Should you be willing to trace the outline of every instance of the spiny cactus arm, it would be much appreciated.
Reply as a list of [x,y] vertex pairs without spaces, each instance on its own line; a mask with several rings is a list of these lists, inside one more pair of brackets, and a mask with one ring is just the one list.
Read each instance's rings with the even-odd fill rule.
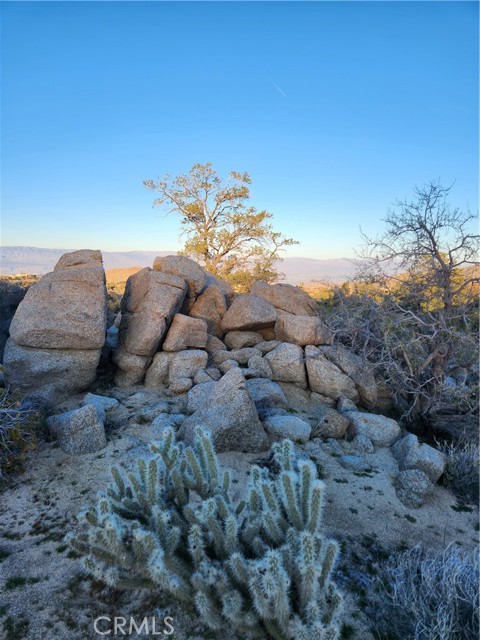
[[307,528],[309,532],[314,533],[318,532],[320,529],[323,503],[324,483],[319,480],[315,480],[312,484],[310,494],[309,518],[307,524]]
[[267,570],[265,577],[270,576],[273,586],[273,612],[275,620],[279,622],[282,626],[286,623],[292,612],[289,597],[289,592],[291,581],[283,565],[283,559],[280,550],[271,550],[266,554],[265,561]]
[[277,463],[283,471],[293,471],[294,467],[295,454],[293,442],[289,440],[284,440],[274,444],[272,447],[274,458]]
[[299,583],[298,587],[299,596],[300,612],[305,616],[311,602],[316,603],[318,590],[319,567],[316,563],[315,546],[314,540],[312,534],[305,532],[299,532],[299,554],[297,562],[299,577]]
[[250,570],[249,563],[240,552],[235,552],[230,555],[227,561],[227,566],[230,570],[232,576],[235,582],[243,586],[247,586],[249,581],[250,575],[249,576]]
[[231,589],[221,595],[222,615],[225,618],[237,628],[244,625],[244,614],[245,600],[239,591],[235,589]]
[[160,455],[164,463],[167,470],[172,469],[177,463],[183,452],[183,444],[177,443],[173,429],[169,428],[164,430],[161,439],[150,444],[150,449],[155,453]]
[[231,475],[229,471],[227,470],[226,469],[223,475],[222,486],[222,492],[226,499],[229,501],[229,493],[231,485]]
[[333,583],[331,582],[326,590],[324,610],[322,618],[324,624],[336,628],[336,626],[333,622],[334,618],[338,618],[343,609],[343,599],[341,594]]
[[189,487],[194,490],[203,498],[207,498],[210,494],[207,481],[205,474],[205,470],[202,466],[201,461],[194,450],[189,447],[186,451],[186,456],[192,475],[189,479]]
[[121,500],[125,495],[126,486],[125,485],[124,474],[120,468],[114,465],[111,469],[111,474],[117,488],[117,492],[115,492],[115,488],[111,485],[109,494],[117,500]]
[[329,540],[327,546],[324,558],[323,559],[323,564],[321,573],[320,578],[320,588],[322,589],[327,586],[334,566],[335,561],[337,557],[339,548],[337,543],[333,540]]
[[224,536],[220,519],[219,519],[216,501],[214,498],[209,498],[203,503],[198,515],[198,519],[204,528],[209,534],[214,547],[216,557],[221,558],[226,558],[226,553],[224,541]]
[[194,597],[195,606],[198,612],[205,622],[212,630],[217,631],[223,629],[225,625],[219,608],[207,594],[203,591],[198,591]]
[[118,568],[107,566],[103,563],[98,561],[94,556],[88,555],[83,560],[83,565],[87,572],[95,578],[113,586],[121,586],[125,588],[133,589],[155,587],[155,584],[143,576],[132,575],[132,572],[127,573]]
[[317,476],[317,471],[313,464],[309,461],[302,461],[299,463],[300,481],[300,487],[302,514],[304,523],[308,523],[310,519],[312,495],[311,491],[313,482]]
[[[271,637],[275,640],[288,640],[294,636],[285,635],[284,631],[272,620],[263,620],[263,624],[265,628]],[[296,636],[295,639],[296,640]]]
[[193,562],[193,566],[197,569],[206,558],[205,545],[205,541],[201,526],[198,524],[193,524],[190,528],[188,535],[188,550]]
[[297,492],[297,480],[294,472],[281,472],[279,479],[279,491],[288,519],[298,530],[302,530],[304,528],[304,524],[301,512],[300,500],[298,499]]
[[215,453],[211,439],[210,434],[199,427],[196,430],[195,444],[196,450],[200,453],[201,451],[201,459],[206,461],[206,470],[208,473],[211,486],[214,487],[219,485],[219,469],[217,457]]
[[191,588],[188,578],[183,577],[178,571],[178,567],[175,567],[175,571],[171,571],[168,561],[162,549],[157,549],[150,558],[147,567],[150,579],[156,584],[160,586],[166,591],[181,602],[187,604],[191,602]]
[[239,550],[240,548],[239,531],[239,527],[238,518],[233,514],[228,514],[224,521],[224,530],[225,532],[224,545],[227,556]]
[[170,477],[174,489],[175,499],[177,503],[180,508],[184,507],[189,501],[189,490],[186,484],[184,476],[182,476],[179,469],[177,468],[172,470]]

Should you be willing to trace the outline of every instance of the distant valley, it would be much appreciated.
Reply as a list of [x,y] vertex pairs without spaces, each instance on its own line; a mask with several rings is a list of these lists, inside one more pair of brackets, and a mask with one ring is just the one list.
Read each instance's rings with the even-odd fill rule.
[[[285,276],[284,282],[297,285],[303,282],[309,282],[313,280],[326,280],[332,282],[342,282],[352,275],[355,269],[353,261],[345,258],[331,259],[320,259],[297,257],[287,257],[279,265],[279,269]],[[72,250],[17,246],[5,246],[0,248],[0,275],[13,275],[25,273],[40,275],[44,274],[52,270],[61,255]],[[103,255],[104,265],[106,270],[151,266],[155,257],[175,254],[175,251],[142,251],[112,252],[104,251]]]

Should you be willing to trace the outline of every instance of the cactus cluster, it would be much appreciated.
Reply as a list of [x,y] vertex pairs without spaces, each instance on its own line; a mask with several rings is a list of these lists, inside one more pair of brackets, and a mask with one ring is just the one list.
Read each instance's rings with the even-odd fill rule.
[[239,503],[232,498],[230,473],[220,467],[208,434],[198,428],[193,448],[177,442],[173,431],[166,430],[161,441],[150,444],[155,457],[139,459],[137,471],[127,473],[115,466],[112,470],[114,483],[99,498],[95,508],[82,511],[79,532],[69,537],[73,547],[85,555],[84,565],[92,575],[112,586],[159,589],[200,617],[212,631],[229,631],[243,638],[272,638],[276,640],[334,640],[340,634],[337,621],[343,599],[330,577],[338,550],[336,542],[323,536],[321,530],[323,483],[318,479],[315,466],[308,460],[296,460],[293,444],[287,440],[273,445],[274,471],[252,465],[245,500]]

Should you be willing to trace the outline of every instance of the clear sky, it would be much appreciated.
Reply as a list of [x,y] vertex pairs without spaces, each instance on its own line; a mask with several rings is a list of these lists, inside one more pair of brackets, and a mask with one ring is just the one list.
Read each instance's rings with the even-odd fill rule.
[[372,233],[382,227],[381,219],[395,199],[409,195],[414,185],[440,178],[443,185],[456,182],[451,202],[478,212],[478,2],[386,2],[2,2],[2,244],[60,248],[100,248],[104,250],[178,250],[179,219],[162,217],[152,206],[153,195],[141,185],[144,179],[187,171],[194,163],[211,161],[221,175],[233,170],[248,171],[252,178],[252,205],[272,211],[276,229],[302,242],[287,254],[321,258],[348,257],[359,240],[359,225]]

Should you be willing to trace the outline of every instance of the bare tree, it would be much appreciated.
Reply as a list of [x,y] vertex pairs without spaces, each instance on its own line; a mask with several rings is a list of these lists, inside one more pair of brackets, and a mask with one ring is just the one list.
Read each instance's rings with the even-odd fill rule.
[[433,414],[449,398],[456,401],[461,411],[473,411],[477,406],[477,397],[465,379],[446,387],[446,376],[466,375],[477,356],[478,334],[478,293],[479,277],[478,246],[479,236],[471,231],[474,215],[450,206],[447,199],[451,189],[432,182],[422,188],[415,188],[413,200],[397,201],[395,209],[387,214],[385,232],[375,237],[363,236],[365,243],[359,254],[360,259],[357,273],[350,285],[336,293],[336,316],[331,316],[341,339],[373,361],[391,387],[398,403],[410,419]]
[[298,243],[273,230],[269,221],[274,216],[266,211],[260,211],[246,204],[250,196],[249,187],[251,180],[248,173],[231,172],[227,180],[220,179],[210,163],[194,165],[188,174],[183,174],[173,178],[168,175],[155,181],[151,180],[143,181],[146,187],[159,194],[153,205],[163,207],[167,212],[180,215],[183,233],[188,237],[182,253],[191,257],[202,263],[208,271],[229,281],[240,290],[247,290],[255,280],[274,281],[281,275],[276,269],[276,263],[280,260],[283,247]]

